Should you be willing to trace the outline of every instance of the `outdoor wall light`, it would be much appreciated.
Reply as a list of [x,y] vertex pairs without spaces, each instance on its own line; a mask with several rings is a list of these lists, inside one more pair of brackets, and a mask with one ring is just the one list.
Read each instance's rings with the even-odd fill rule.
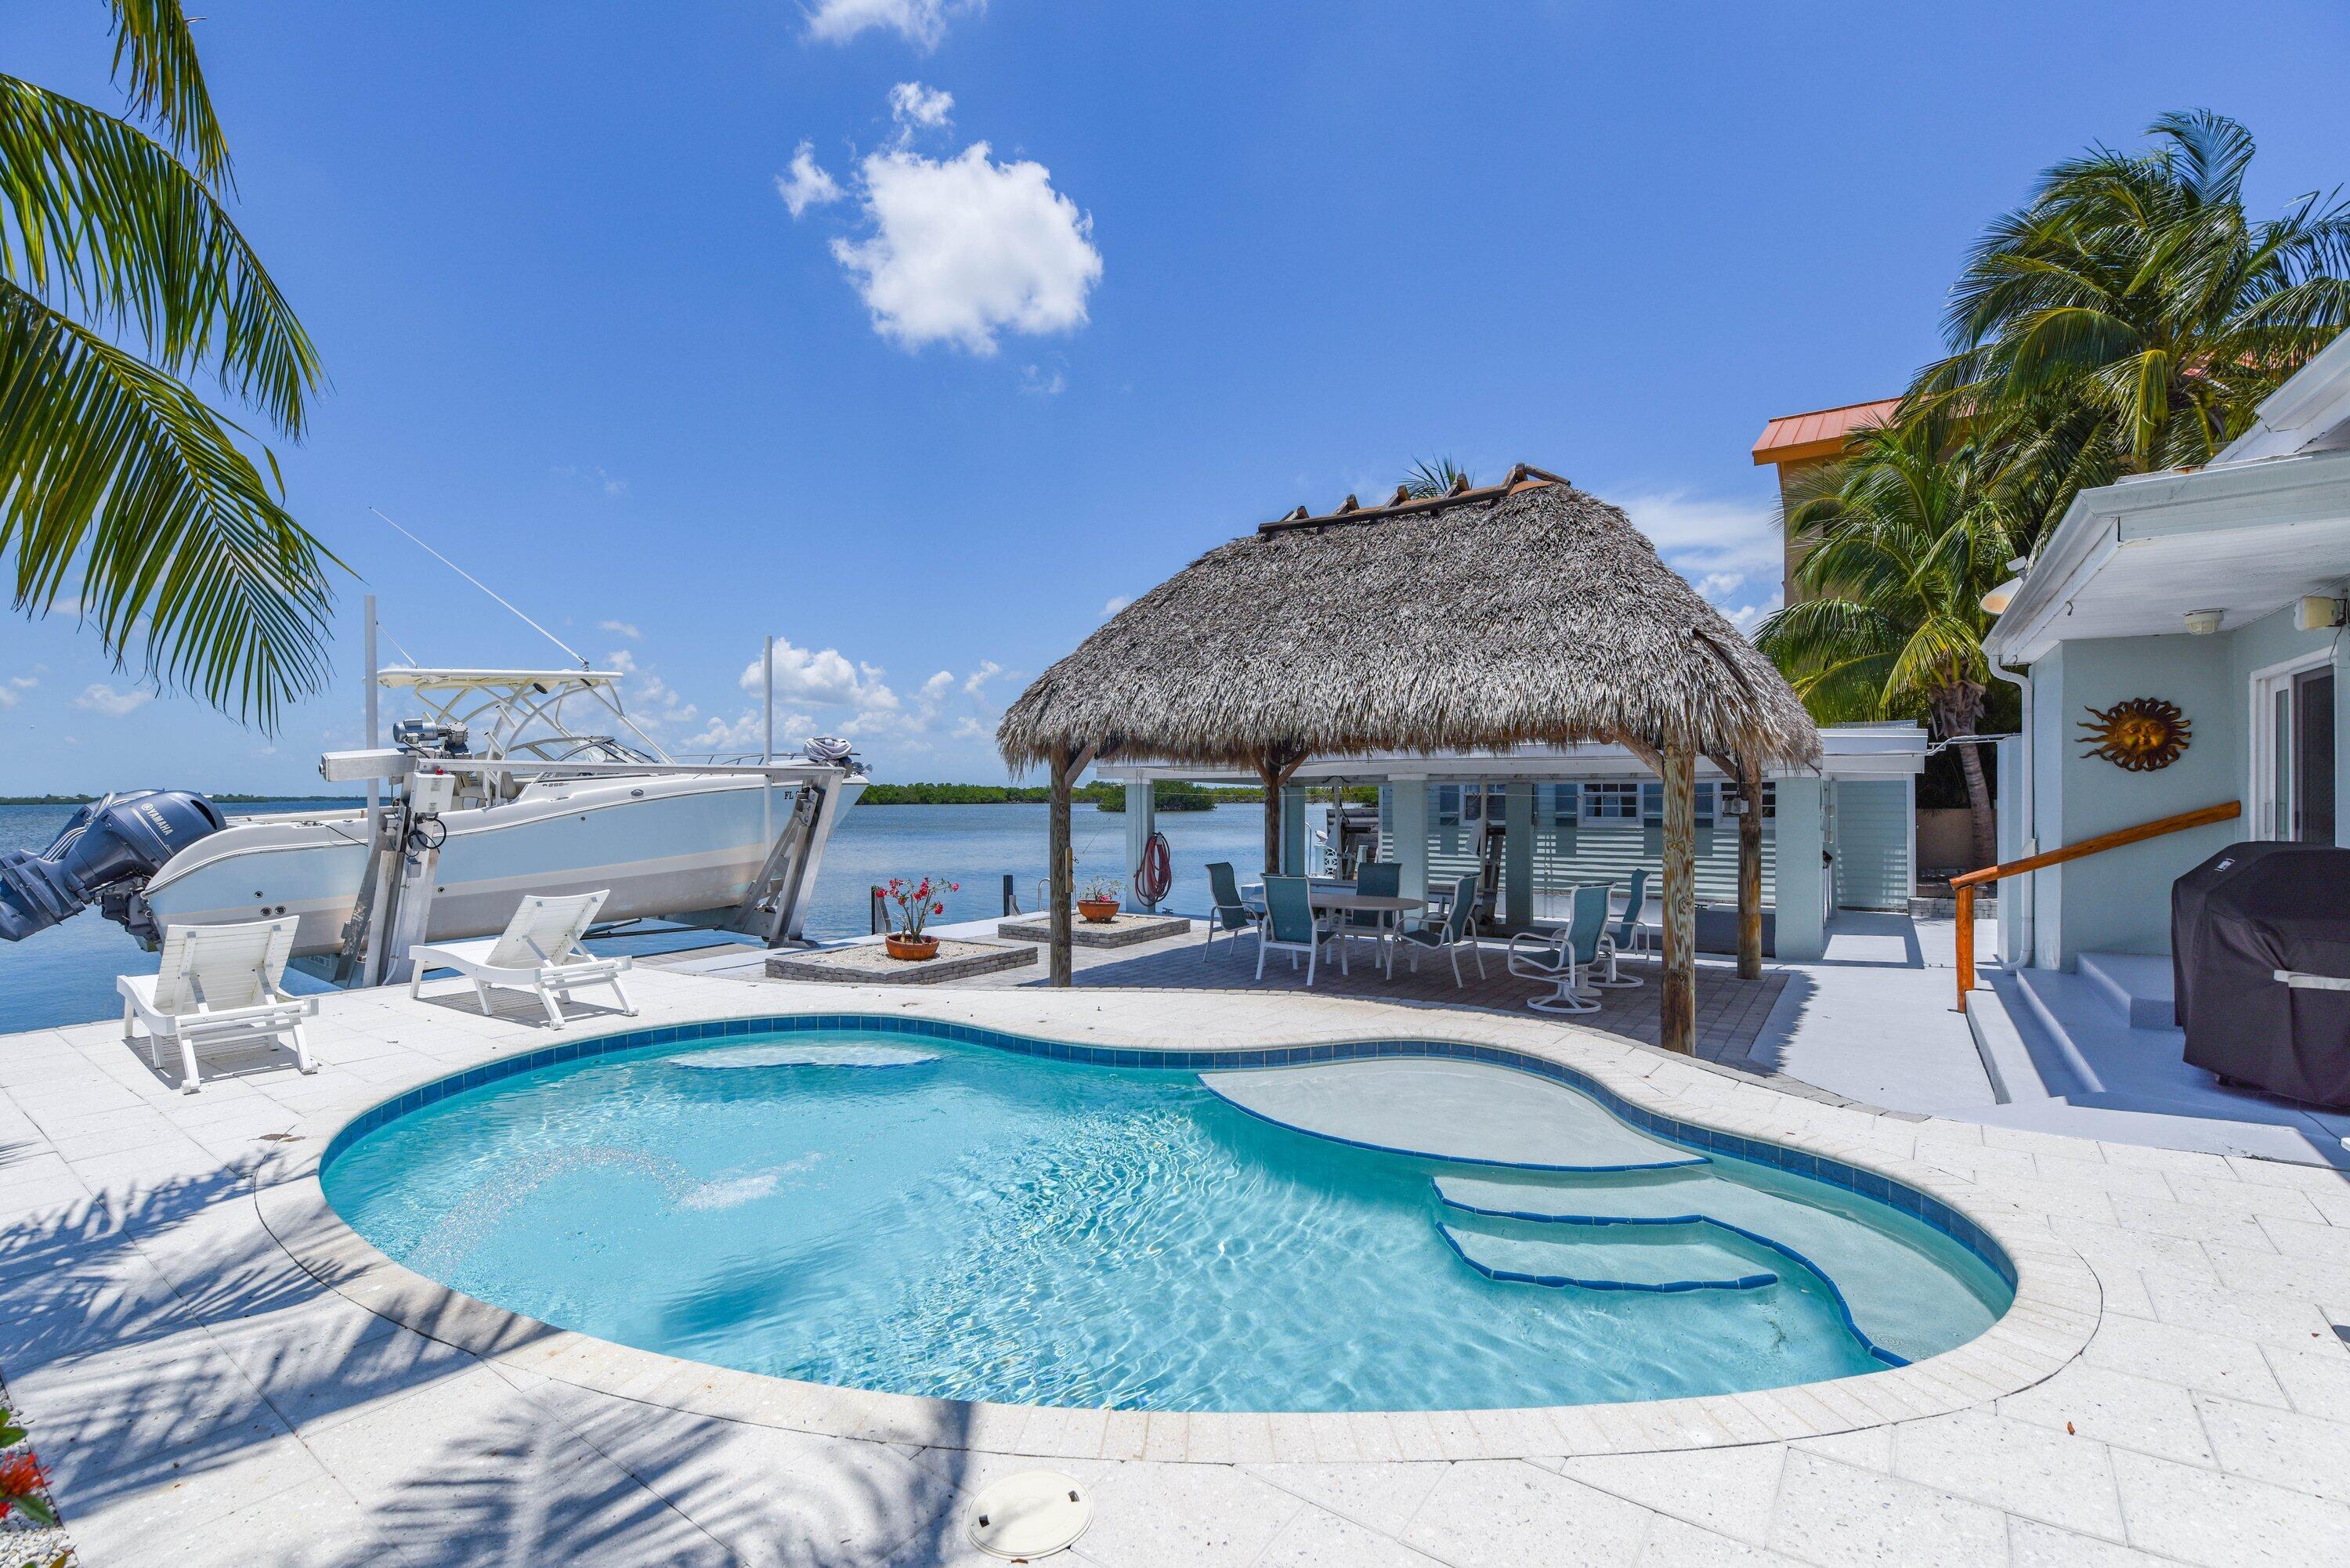
[[2187,632],[2191,635],[2203,636],[2216,633],[2220,628],[2224,612],[2218,609],[2199,609],[2186,612],[2184,618]]
[[2004,614],[2013,601],[2022,584],[2022,578],[2016,576],[2005,580],[1983,595],[1980,601],[1981,608],[1988,614],[1997,616]]

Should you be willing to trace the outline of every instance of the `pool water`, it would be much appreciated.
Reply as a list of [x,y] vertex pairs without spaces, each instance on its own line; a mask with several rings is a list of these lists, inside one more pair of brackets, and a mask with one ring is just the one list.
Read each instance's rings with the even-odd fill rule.
[[[1114,1069],[878,1032],[807,1032],[653,1047],[530,1070],[438,1101],[372,1130],[334,1156],[322,1175],[328,1199],[360,1234],[409,1268],[500,1307],[612,1341],[749,1371],[905,1394],[1035,1404],[1189,1411],[1479,1408],[1642,1399],[1768,1387],[1881,1370],[1831,1285],[1797,1258],[1713,1231],[1707,1261],[1774,1282],[1734,1290],[1585,1289],[1498,1279],[1472,1265],[1444,1226],[1481,1225],[1470,1246],[1505,1258],[1555,1246],[1556,1229],[1442,1207],[1433,1179],[1497,1173],[1345,1146],[1258,1119],[1210,1093],[1192,1071]],[[1884,1208],[1884,1220],[1917,1254],[1912,1289],[1952,1344],[1987,1325],[2005,1304],[1991,1271],[1948,1240]],[[1617,1225],[1574,1255],[1605,1260],[1619,1241],[1637,1271],[1665,1231]],[[1740,1161],[1721,1161],[1669,1179],[1721,1181]]]

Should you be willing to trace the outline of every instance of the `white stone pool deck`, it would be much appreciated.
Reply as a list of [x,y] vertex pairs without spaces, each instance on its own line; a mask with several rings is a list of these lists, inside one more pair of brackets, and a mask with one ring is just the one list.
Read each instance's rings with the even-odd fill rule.
[[[328,998],[313,1042],[322,1070],[303,1078],[284,1055],[249,1059],[185,1097],[101,1024],[0,1038],[0,1374],[57,1474],[57,1497],[84,1564],[912,1563],[984,1561],[962,1544],[962,1504],[986,1481],[1044,1459],[1091,1486],[1097,1522],[1067,1558],[1105,1567],[1304,1563],[2320,1563],[2350,1562],[2350,1182],[2332,1169],[2117,1145],[1817,1103],[1567,1025],[1317,996],[1095,990],[908,992],[769,985],[645,972],[639,1021],[577,1010],[559,1035],[521,1009],[486,1020],[464,1005],[378,993]],[[1646,1106],[1729,1131],[1773,1137],[1907,1179],[1964,1210],[2008,1245],[2022,1273],[2017,1310],[1974,1345],[1913,1367],[1799,1389],[1647,1405],[1425,1416],[1225,1417],[1024,1410],[814,1389],[604,1345],[464,1303],[380,1259],[319,1210],[307,1173],[336,1125],[400,1088],[482,1061],[568,1038],[695,1017],[845,1012],[920,1014],[1073,1041],[1182,1047],[1427,1036],[1500,1044],[1570,1062]]]

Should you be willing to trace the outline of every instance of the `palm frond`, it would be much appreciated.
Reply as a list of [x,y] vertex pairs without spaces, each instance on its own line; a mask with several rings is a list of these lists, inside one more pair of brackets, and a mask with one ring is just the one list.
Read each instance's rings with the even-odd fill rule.
[[133,116],[150,119],[161,129],[175,151],[186,155],[199,175],[207,182],[223,182],[230,176],[230,159],[224,138],[215,118],[188,22],[179,0],[109,0],[114,15],[112,28],[115,43],[113,73],[125,88]]
[[209,188],[165,149],[127,122],[12,77],[0,76],[0,267],[53,303],[68,295],[85,302],[102,323],[136,329],[157,364],[175,376],[201,368],[263,411],[289,436],[299,437],[305,423],[305,399],[323,379],[317,351],[278,288]]
[[0,278],[0,561],[13,555],[15,607],[31,616],[48,612],[77,574],[83,607],[112,657],[126,662],[139,639],[151,679],[196,693],[222,711],[273,729],[286,703],[319,689],[328,672],[324,626],[330,601],[324,568],[334,557],[286,511],[228,426],[183,385],[55,310],[12,282]]
[[1411,497],[1418,499],[1432,499],[1451,493],[1458,490],[1473,487],[1473,478],[1450,457],[1417,461],[1402,480],[1403,487]]

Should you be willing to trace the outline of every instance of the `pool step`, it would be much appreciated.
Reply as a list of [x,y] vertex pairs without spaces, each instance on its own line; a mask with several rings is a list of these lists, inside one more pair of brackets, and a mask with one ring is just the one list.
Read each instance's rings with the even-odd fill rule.
[[1702,1219],[1605,1225],[1545,1224],[1476,1226],[1440,1222],[1442,1237],[1471,1269],[1496,1281],[1588,1290],[1673,1293],[1703,1290],[1752,1290],[1777,1282],[1778,1274],[1762,1264],[1752,1243]]
[[1561,1084],[1499,1065],[1443,1058],[1378,1057],[1304,1065],[1203,1072],[1200,1080],[1211,1092],[1248,1114],[1307,1134],[1361,1147],[1470,1164],[1554,1171],[1636,1171],[1704,1165],[1710,1157],[1652,1136],[1620,1120],[1590,1097]]
[[[1856,1334],[1883,1359],[1904,1363],[1972,1336],[1992,1322],[1993,1311],[1964,1291],[1937,1291],[1926,1296],[1914,1288],[1919,1269],[1950,1265],[1955,1251],[1917,1224],[1917,1244],[1856,1217],[1868,1199],[1825,1189],[1818,1201],[1800,1201],[1758,1187],[1708,1178],[1668,1177],[1639,1181],[1544,1182],[1447,1176],[1435,1179],[1437,1192],[1450,1214],[1565,1227],[1579,1236],[1597,1222],[1687,1218],[1704,1219],[1751,1239],[1817,1274],[1836,1293]],[[1900,1216],[1887,1215],[1897,1230],[1914,1224]]]

